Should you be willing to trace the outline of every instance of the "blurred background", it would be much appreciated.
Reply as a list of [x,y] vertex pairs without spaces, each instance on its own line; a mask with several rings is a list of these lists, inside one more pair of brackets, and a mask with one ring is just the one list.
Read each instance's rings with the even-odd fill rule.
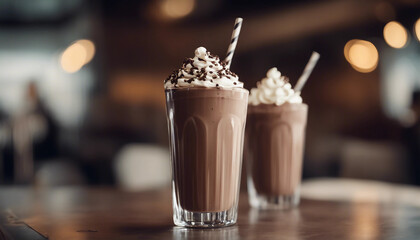
[[99,185],[115,185],[134,190],[149,189],[168,185],[171,176],[163,88],[163,80],[174,70],[180,67],[184,58],[193,56],[195,48],[203,46],[213,53],[223,57],[228,46],[235,17],[243,16],[244,22],[231,69],[238,74],[248,90],[263,77],[268,69],[275,66],[294,83],[300,75],[312,51],[320,52],[321,58],[302,94],[304,101],[310,106],[304,169],[304,178],[333,177],[368,179],[416,185],[420,183],[420,2],[416,0],[281,0],[207,0],[150,0],[146,1],[118,0],[1,0],[0,5],[0,184],[34,184],[38,186],[50,186],[80,184]]

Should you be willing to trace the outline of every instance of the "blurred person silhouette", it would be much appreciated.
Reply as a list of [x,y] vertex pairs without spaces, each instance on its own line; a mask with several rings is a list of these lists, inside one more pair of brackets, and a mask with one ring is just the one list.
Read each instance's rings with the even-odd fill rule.
[[10,140],[9,142],[10,136],[10,129],[7,123],[7,117],[5,113],[0,109],[0,183],[5,183],[7,180],[7,164],[5,163],[7,147],[10,146]]
[[26,88],[25,98],[23,107],[16,116],[12,118],[12,128],[14,171],[14,179],[16,183],[27,183],[31,182],[34,175],[35,162],[52,158],[56,156],[58,151],[57,148],[57,126],[51,115],[41,100],[36,82],[32,80],[28,84]]
[[404,142],[407,149],[409,160],[410,173],[412,181],[415,185],[420,185],[420,91],[416,90],[413,94],[411,108],[411,124],[404,129]]

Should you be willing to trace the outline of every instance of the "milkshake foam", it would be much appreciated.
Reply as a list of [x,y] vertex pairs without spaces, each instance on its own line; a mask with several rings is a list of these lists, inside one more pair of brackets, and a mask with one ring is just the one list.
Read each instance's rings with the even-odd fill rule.
[[280,72],[275,67],[268,70],[265,78],[264,78],[259,82],[257,82],[257,88],[252,88],[249,99],[249,104],[254,106],[262,104],[273,104],[279,106],[285,103],[302,103],[302,99],[299,92],[295,92],[292,88],[288,78],[286,76],[282,76]]
[[187,58],[183,63],[182,67],[171,74],[165,81],[165,89],[182,88],[187,88],[198,87],[211,88],[213,87],[226,89],[239,88],[243,88],[243,83],[239,81],[238,76],[227,68],[225,62],[221,61],[219,57],[210,53],[204,47],[200,47],[195,50],[195,56],[192,58]]

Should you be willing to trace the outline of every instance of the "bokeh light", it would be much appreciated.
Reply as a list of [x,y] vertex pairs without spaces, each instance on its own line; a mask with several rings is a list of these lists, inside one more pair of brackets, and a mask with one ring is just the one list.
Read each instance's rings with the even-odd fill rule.
[[195,0],[163,0],[160,5],[161,11],[167,17],[175,19],[176,18],[181,18],[186,16],[191,13],[194,9],[195,5]]
[[378,52],[375,46],[371,42],[363,40],[354,39],[348,42],[347,43],[344,48],[344,55],[347,60],[355,70],[365,73],[373,71],[377,66],[379,58]]
[[84,65],[88,63],[93,59],[95,52],[95,46],[92,41],[86,39],[82,39],[75,42],[71,45],[61,54],[60,63],[63,70],[69,73],[74,73],[80,70]]
[[420,17],[416,22],[414,26],[414,30],[418,41],[419,40],[420,42]]
[[60,61],[63,70],[69,73],[73,73],[76,72],[82,68],[85,63],[86,57],[87,59],[87,54],[85,49],[82,44],[77,43],[75,43],[71,45],[62,53]]
[[395,48],[400,48],[404,47],[407,43],[408,38],[408,34],[405,28],[399,23],[395,21],[392,21],[385,25],[383,32],[384,38],[387,44],[392,47]]

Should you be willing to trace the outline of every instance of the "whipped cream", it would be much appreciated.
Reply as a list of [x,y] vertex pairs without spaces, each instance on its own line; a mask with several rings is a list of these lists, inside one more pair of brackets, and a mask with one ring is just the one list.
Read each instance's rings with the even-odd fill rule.
[[275,67],[268,70],[266,78],[264,78],[259,82],[257,82],[257,88],[252,88],[250,92],[249,100],[249,104],[253,105],[266,104],[270,104],[281,105],[285,103],[302,103],[302,99],[299,92],[295,92],[292,88],[286,76],[281,76],[281,73]]
[[203,47],[200,47],[195,50],[195,58],[187,58],[183,63],[182,67],[174,72],[163,82],[166,89],[177,88],[201,87],[210,88],[243,88],[243,83],[239,81],[238,76],[227,68],[225,62],[221,61],[218,56],[213,55]]

